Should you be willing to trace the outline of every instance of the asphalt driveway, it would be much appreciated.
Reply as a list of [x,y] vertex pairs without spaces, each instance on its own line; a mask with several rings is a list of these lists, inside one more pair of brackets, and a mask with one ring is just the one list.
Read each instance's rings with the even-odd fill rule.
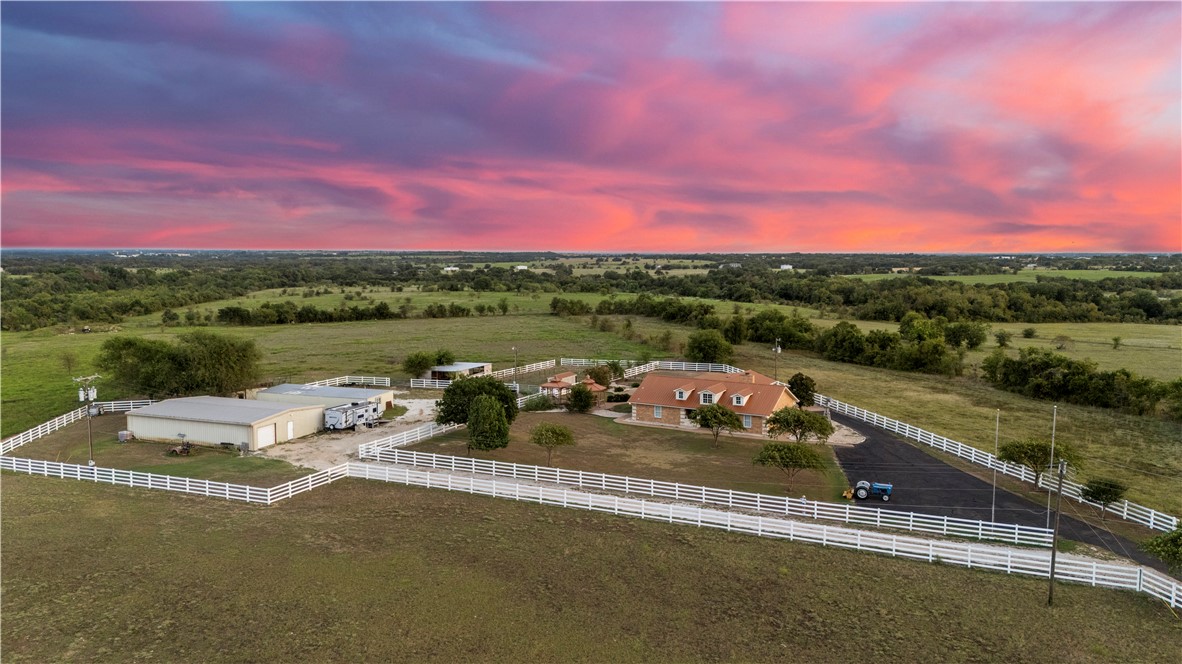
[[[834,448],[839,462],[851,484],[861,480],[886,482],[894,485],[890,503],[872,499],[859,502],[863,506],[884,509],[919,512],[975,520],[991,521],[991,503],[993,492],[991,484],[952,466],[888,432],[849,417],[833,414],[834,420],[861,433],[867,440],[857,445]],[[1060,519],[1060,537],[1098,546],[1164,572],[1167,566],[1145,554],[1131,541],[1068,516]],[[1046,505],[1039,505],[999,487],[996,492],[996,521],[1038,527],[1047,527]]]

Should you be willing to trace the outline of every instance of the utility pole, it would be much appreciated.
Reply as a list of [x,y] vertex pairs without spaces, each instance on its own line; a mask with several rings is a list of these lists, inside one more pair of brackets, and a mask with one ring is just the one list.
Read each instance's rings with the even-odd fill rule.
[[773,349],[775,361],[774,370],[774,380],[778,382],[778,357],[782,350],[781,345],[781,339],[776,337],[775,344]]
[[[1052,432],[1051,441],[1050,457],[1048,465],[1048,469],[1053,468],[1055,464],[1055,438],[1057,418],[1057,404],[1053,408]],[[1051,501],[1051,495],[1048,491],[1047,510],[1047,528],[1050,529]]]
[[996,491],[997,469],[999,449],[1000,408],[996,410],[995,430],[995,450],[993,464],[993,472],[991,514],[991,521],[996,522],[995,512],[996,500]]
[[84,377],[76,377],[72,379],[75,383],[79,384],[78,393],[79,401],[85,404],[87,417],[88,441],[88,466],[92,468],[95,464],[93,450],[92,417],[97,414],[97,408],[93,404],[97,397],[97,392],[92,383],[102,377],[98,374]]
[[1060,461],[1058,469],[1058,498],[1056,506],[1056,513],[1054,525],[1050,566],[1048,597],[1047,603],[1048,607],[1053,606],[1054,583],[1059,523],[1061,510],[1062,490],[1066,466],[1066,461]]

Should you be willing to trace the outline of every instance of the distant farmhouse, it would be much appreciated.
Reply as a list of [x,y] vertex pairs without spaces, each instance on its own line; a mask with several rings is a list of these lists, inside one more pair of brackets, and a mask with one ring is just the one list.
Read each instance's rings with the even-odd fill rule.
[[667,374],[661,373],[649,373],[631,398],[633,421],[675,427],[698,428],[689,418],[689,414],[703,405],[720,404],[740,415],[744,428],[755,434],[766,434],[766,420],[777,410],[798,405],[799,401],[785,385],[776,382],[771,378],[753,371],[741,373],[726,373],[712,372]]

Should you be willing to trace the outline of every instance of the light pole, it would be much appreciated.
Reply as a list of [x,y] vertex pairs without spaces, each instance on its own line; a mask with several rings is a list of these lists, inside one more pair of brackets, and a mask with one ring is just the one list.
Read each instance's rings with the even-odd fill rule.
[[[1048,470],[1055,466],[1055,438],[1057,418],[1057,404],[1053,408],[1052,433],[1050,451],[1050,457]],[[1051,504],[1052,495],[1048,488],[1047,513],[1047,523],[1046,527],[1050,530]]]
[[1064,475],[1066,471],[1067,463],[1064,461],[1059,463],[1058,468],[1058,496],[1052,541],[1052,547],[1049,574],[1049,582],[1047,606],[1053,606],[1053,601],[1057,546],[1059,526],[1059,518],[1061,511],[1062,490]]
[[73,381],[79,385],[78,392],[79,401],[86,406],[88,437],[88,466],[93,467],[95,464],[93,452],[92,417],[99,414],[99,408],[93,404],[97,397],[97,390],[91,383],[102,377],[99,375],[92,375],[90,376],[73,378]]
[[776,338],[775,345],[773,349],[775,362],[774,369],[774,378],[778,383],[778,356],[782,350],[780,341],[781,342],[780,338]]
[[993,479],[991,511],[991,521],[996,522],[995,514],[996,494],[997,464],[1001,462],[998,460],[999,450],[1000,408],[996,410],[995,432],[995,451],[993,463]]
[[520,395],[520,388],[518,366],[518,350],[516,346],[513,346],[512,349],[514,353],[514,380],[515,390],[518,395]]

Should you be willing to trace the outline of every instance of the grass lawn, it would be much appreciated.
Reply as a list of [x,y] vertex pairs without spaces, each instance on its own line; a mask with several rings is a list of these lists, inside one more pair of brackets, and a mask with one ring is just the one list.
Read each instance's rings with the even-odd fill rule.
[[[474,457],[507,462],[546,466],[546,450],[529,442],[529,431],[540,422],[552,422],[570,428],[575,435],[576,446],[559,448],[554,452],[553,465],[557,467],[784,496],[786,474],[779,470],[753,465],[752,460],[766,441],[721,434],[717,448],[708,432],[701,433],[622,424],[605,417],[564,413],[521,413],[511,428],[509,447],[489,452],[473,452]],[[826,501],[836,500],[848,486],[830,449],[825,448],[824,453],[828,466],[824,472],[803,471],[794,478],[788,495]],[[467,454],[467,433],[465,429],[425,441],[407,448],[418,451],[463,456]]]
[[239,662],[243,661],[374,662],[539,661],[638,662],[663,661],[863,661],[869,653],[888,661],[1100,662],[1172,660],[1182,647],[1182,631],[1162,604],[1132,593],[1060,584],[1054,610],[1046,609],[1044,581],[491,498],[355,480],[341,481],[268,508],[128,488],[5,474],[3,496],[4,629],[0,641],[7,662],[86,661]]
[[[237,452],[194,445],[191,456],[168,456],[168,450],[180,443],[159,443],[135,441],[120,444],[116,433],[126,428],[126,415],[112,414],[92,419],[95,462],[98,466],[187,477],[267,488],[311,474],[313,470],[294,466],[283,461],[258,457],[239,457]],[[19,457],[85,465],[88,459],[87,423],[82,421],[18,448],[10,455]]]

